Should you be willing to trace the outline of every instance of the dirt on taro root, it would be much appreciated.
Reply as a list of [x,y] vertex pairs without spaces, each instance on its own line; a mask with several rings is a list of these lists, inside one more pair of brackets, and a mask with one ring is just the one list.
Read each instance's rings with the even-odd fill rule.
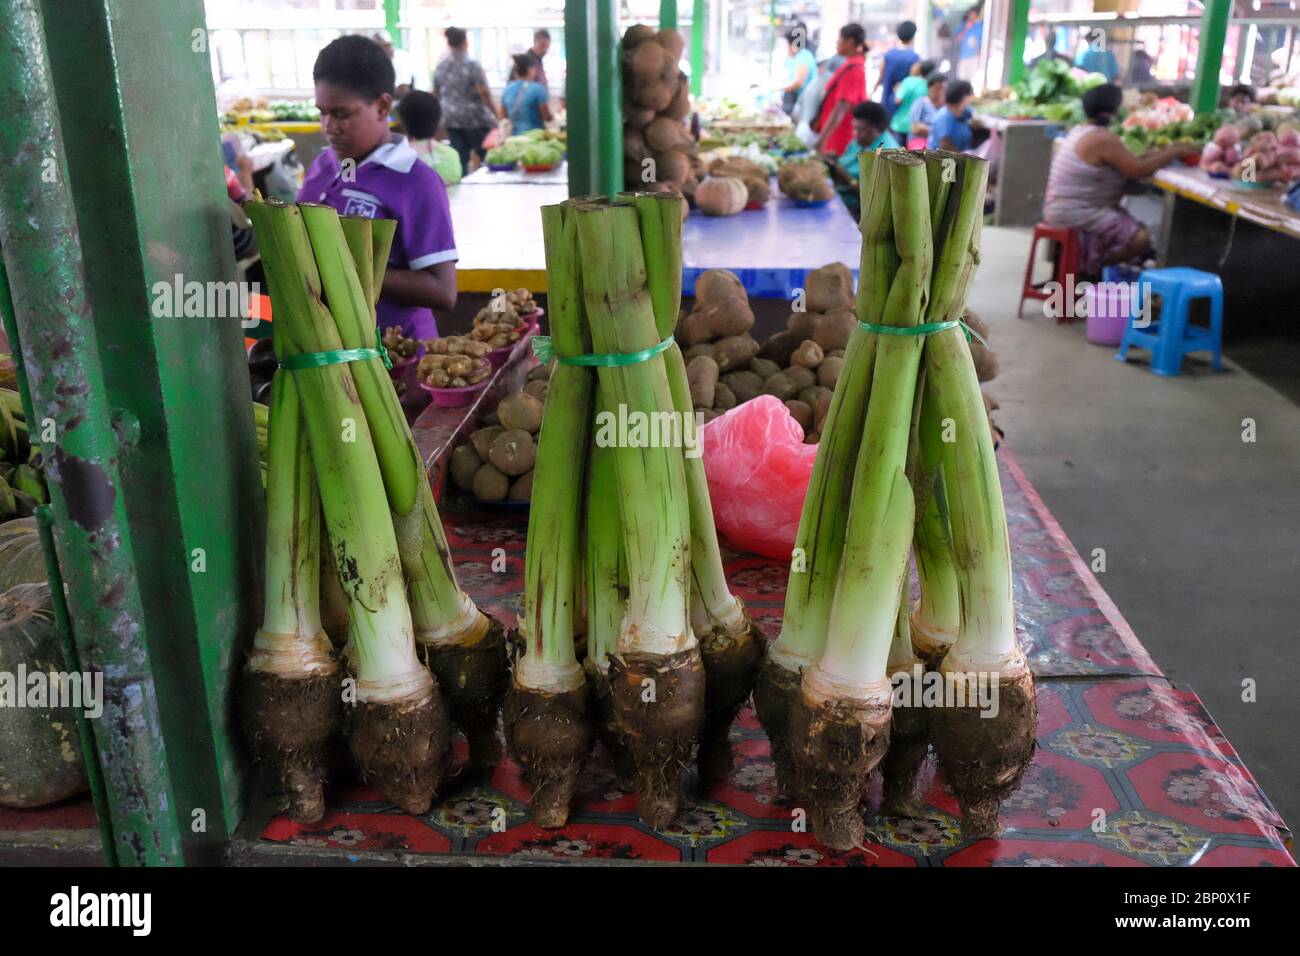
[[324,786],[328,777],[331,749],[339,734],[343,717],[340,672],[311,678],[287,679],[263,672],[244,672],[238,697],[241,723],[255,759],[266,763],[271,769],[283,793],[286,810],[292,819],[301,823],[318,822],[325,814]]
[[800,673],[780,666],[769,652],[762,663],[754,691],[755,706],[758,717],[769,739],[778,789],[787,801],[798,802],[798,795],[793,758],[790,747],[790,723],[792,710],[802,694]]
[[678,814],[682,801],[685,772],[691,761],[704,720],[705,674],[698,646],[670,655],[627,654],[611,658],[609,676],[615,711],[634,769],[639,815],[651,828],[666,828]]
[[521,768],[523,780],[530,789],[534,823],[543,828],[559,828],[567,822],[573,793],[591,745],[591,731],[588,713],[589,693],[585,683],[570,691],[557,693],[523,687],[513,680],[506,697],[503,712],[510,752]]
[[447,709],[435,684],[431,697],[418,701],[392,704],[358,703],[345,713],[345,727],[351,752],[365,780],[376,785],[385,798],[407,813],[417,815],[426,812],[432,803],[436,787],[444,774],[449,753],[450,725]]
[[619,727],[613,704],[613,699],[608,674],[601,669],[591,657],[583,660],[589,694],[589,707],[596,739],[601,742],[612,758],[617,786],[626,793],[635,789],[634,774],[625,738]]
[[971,839],[994,837],[999,833],[998,811],[1001,803],[1018,788],[1036,749],[1036,697],[1032,673],[1026,670],[1022,675],[1001,680],[998,687],[998,713],[995,717],[984,716],[978,705],[939,708],[931,714],[932,735],[944,777],[957,797],[962,814],[962,835]]
[[700,738],[699,765],[702,781],[706,784],[725,780],[731,771],[733,762],[728,736],[733,721],[753,691],[763,659],[764,641],[753,633],[752,625],[747,618],[745,631],[736,637],[730,637],[718,631],[701,638],[700,648],[706,678],[704,723]]
[[887,705],[862,706],[852,701],[814,701],[801,694],[791,714],[790,731],[798,790],[809,803],[815,833],[819,841],[832,849],[847,850],[861,845],[865,836],[865,824],[860,806],[870,774],[883,757],[889,745],[890,710]]
[[488,769],[496,766],[502,758],[502,744],[498,726],[502,703],[510,683],[505,632],[501,623],[493,619],[485,635],[473,645],[419,644],[426,663],[436,677],[452,722],[463,731],[468,741],[471,765],[478,769]]
[[927,755],[930,735],[928,715],[924,707],[895,707],[892,712],[889,746],[880,766],[882,775],[882,795],[881,812],[888,816],[911,818],[924,816],[924,810],[917,795],[917,782],[919,773]]

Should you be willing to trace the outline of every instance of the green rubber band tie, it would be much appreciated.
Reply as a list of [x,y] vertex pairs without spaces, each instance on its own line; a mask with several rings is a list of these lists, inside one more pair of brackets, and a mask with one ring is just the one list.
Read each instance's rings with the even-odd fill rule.
[[544,364],[549,363],[553,357],[561,364],[591,367],[621,367],[642,363],[660,354],[673,345],[675,340],[671,335],[652,347],[632,353],[594,354],[571,356],[555,355],[550,337],[534,335],[531,341],[532,352]]
[[292,371],[313,368],[317,368],[378,358],[382,360],[386,369],[392,369],[393,365],[377,327],[376,330],[376,348],[345,349],[301,354],[287,357],[279,362],[278,368]]
[[901,327],[873,324],[858,319],[858,325],[867,331],[872,333],[907,337],[914,336],[924,336],[934,334],[958,327],[962,328],[968,341],[974,338],[987,347],[988,343],[985,339],[960,320],[951,320],[943,322],[923,324],[910,327]]

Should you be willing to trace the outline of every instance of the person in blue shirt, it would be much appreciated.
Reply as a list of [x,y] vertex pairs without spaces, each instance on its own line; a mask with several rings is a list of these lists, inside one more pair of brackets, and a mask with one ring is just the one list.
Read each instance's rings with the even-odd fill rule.
[[882,149],[897,149],[900,144],[889,128],[889,116],[882,104],[868,100],[856,105],[852,111],[853,138],[838,157],[829,157],[832,177],[843,200],[855,219],[860,215],[859,164],[858,156],[863,152],[871,152]]
[[1103,34],[1099,31],[1093,33],[1091,28],[1084,28],[1083,35],[1087,44],[1078,54],[1075,61],[1075,66],[1086,71],[1104,75],[1108,83],[1113,83],[1119,75],[1119,65],[1115,55],[1102,44]]
[[791,114],[800,95],[814,79],[817,74],[817,64],[815,56],[808,46],[809,40],[807,26],[800,21],[791,24],[784,36],[787,47],[787,57],[785,63],[785,85],[779,88],[783,98],[783,109],[787,114]]
[[983,27],[982,0],[966,10],[963,19],[963,24],[954,37],[956,47],[957,75],[963,78],[973,76],[977,67],[982,47]]
[[[926,79],[927,88],[925,95],[913,103],[906,118],[907,133],[906,144],[908,149],[923,149],[927,147],[930,130],[935,118],[944,108],[947,79],[943,74],[935,72],[928,75]],[[891,128],[897,132],[898,126],[896,122]]]
[[944,108],[938,111],[930,127],[928,148],[961,152],[971,149],[974,144],[974,134],[971,124],[972,114],[968,106],[973,96],[973,86],[966,80],[955,80],[949,83],[945,91]]
[[914,64],[919,62],[920,56],[911,48],[918,28],[912,21],[903,21],[897,28],[898,46],[887,51],[884,55],[880,73],[875,89],[882,89],[881,102],[887,112],[892,116],[897,104],[895,96],[896,87],[907,77]]
[[553,118],[549,106],[549,93],[546,87],[536,81],[537,63],[525,53],[513,56],[514,66],[510,80],[502,94],[502,103],[505,114],[511,121],[511,135],[519,135],[534,129],[541,129]]

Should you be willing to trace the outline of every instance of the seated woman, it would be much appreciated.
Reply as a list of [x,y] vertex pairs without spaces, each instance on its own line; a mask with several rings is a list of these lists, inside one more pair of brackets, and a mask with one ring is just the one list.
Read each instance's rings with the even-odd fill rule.
[[1185,154],[1197,153],[1198,147],[1188,144],[1175,144],[1135,156],[1109,127],[1121,102],[1121,89],[1109,83],[1091,89],[1082,96],[1086,122],[1074,128],[1058,145],[1050,170],[1042,214],[1046,224],[1074,229],[1080,234],[1082,273],[1098,276],[1103,266],[1145,258],[1152,248],[1149,230],[1119,206],[1128,181],[1144,179]]
[[518,135],[537,129],[543,129],[552,116],[549,106],[549,91],[537,79],[537,62],[524,54],[513,56],[514,64],[510,81],[501,95],[504,112],[511,122],[511,135]]

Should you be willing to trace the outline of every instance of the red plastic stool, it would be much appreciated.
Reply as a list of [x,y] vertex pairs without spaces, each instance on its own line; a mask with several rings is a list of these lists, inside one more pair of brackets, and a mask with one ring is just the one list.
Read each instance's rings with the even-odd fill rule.
[[[1017,312],[1018,317],[1022,317],[1023,305],[1026,299],[1045,301],[1051,297],[1051,293],[1044,291],[1045,286],[1054,280],[1066,291],[1066,276],[1077,273],[1080,251],[1077,231],[1063,227],[1054,227],[1040,222],[1034,228],[1022,290]],[[1033,274],[1038,244],[1041,238],[1059,245],[1059,252],[1051,280],[1037,285],[1033,284]],[[1074,321],[1067,308],[1057,319],[1058,324]]]

